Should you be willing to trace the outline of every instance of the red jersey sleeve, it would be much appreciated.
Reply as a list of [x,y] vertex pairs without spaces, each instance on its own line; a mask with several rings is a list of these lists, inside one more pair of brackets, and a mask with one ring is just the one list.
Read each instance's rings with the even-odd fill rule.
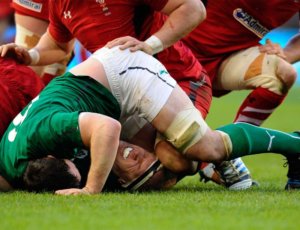
[[42,0],[26,1],[18,0],[14,0],[11,2],[11,6],[18,14],[25,15],[48,21],[48,0]]
[[61,9],[60,10],[60,5],[61,1],[59,1],[49,0],[49,22],[50,20],[49,27],[49,32],[53,38],[54,39],[58,42],[62,43],[66,43],[73,39],[73,35],[71,33],[65,26],[62,22],[61,19],[63,17],[63,13]]

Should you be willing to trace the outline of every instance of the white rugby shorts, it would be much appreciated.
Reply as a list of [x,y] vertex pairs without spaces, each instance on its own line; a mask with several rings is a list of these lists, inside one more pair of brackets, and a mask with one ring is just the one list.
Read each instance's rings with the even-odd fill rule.
[[95,52],[92,56],[103,64],[112,93],[120,104],[121,110],[121,117],[120,122],[123,123],[131,116],[135,114],[141,118],[146,119],[149,123],[155,118],[165,104],[177,83],[169,74],[164,66],[157,60],[151,56],[141,51],[132,52],[128,49],[123,51],[116,47],[109,49],[105,47]]

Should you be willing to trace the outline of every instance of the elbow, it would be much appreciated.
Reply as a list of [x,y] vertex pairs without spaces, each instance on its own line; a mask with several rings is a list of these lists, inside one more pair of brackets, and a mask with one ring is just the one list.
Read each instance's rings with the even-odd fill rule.
[[107,128],[106,126],[107,132],[109,132],[111,136],[116,137],[118,137],[118,140],[121,132],[121,126],[120,122],[116,120],[111,118],[109,122],[107,124]]
[[206,9],[203,3],[201,2],[203,1],[197,1],[199,5],[199,11],[198,16],[199,14],[198,19],[198,24],[199,24],[205,20],[207,16]]
[[188,8],[189,8],[188,10],[192,24],[193,28],[197,27],[197,26],[205,20],[207,16],[206,9],[202,2],[202,1],[195,0],[191,0]]

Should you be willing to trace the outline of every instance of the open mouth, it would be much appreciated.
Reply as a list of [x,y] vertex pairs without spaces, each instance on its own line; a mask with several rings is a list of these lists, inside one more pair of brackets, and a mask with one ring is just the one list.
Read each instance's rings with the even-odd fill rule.
[[128,147],[126,147],[123,151],[123,158],[126,159],[128,158],[130,154],[133,149],[134,148]]

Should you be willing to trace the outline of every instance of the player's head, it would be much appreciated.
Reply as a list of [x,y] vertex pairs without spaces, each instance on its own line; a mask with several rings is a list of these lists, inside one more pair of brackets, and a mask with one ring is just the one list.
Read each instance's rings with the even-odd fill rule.
[[136,145],[121,141],[120,144],[114,166],[113,167],[113,172],[119,177],[118,181],[124,189],[134,191],[138,190],[140,191],[161,189],[170,187],[175,184],[177,180],[177,176],[164,168],[157,158],[154,154]]
[[59,159],[51,157],[42,158],[29,161],[27,168],[23,176],[24,183],[27,190],[36,192],[51,191],[68,188],[75,188],[79,187],[80,182],[81,178],[80,174],[78,170],[71,160],[63,159]]

